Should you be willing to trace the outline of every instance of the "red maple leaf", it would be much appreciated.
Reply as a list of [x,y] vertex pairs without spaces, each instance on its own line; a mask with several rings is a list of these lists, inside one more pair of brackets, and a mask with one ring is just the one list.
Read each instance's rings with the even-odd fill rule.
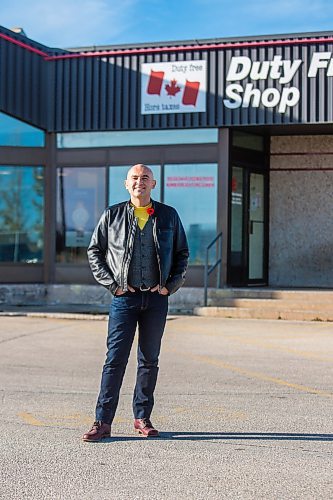
[[173,79],[170,83],[170,86],[169,84],[165,85],[165,89],[166,89],[168,95],[171,96],[175,96],[181,90],[179,86],[177,86],[177,80]]

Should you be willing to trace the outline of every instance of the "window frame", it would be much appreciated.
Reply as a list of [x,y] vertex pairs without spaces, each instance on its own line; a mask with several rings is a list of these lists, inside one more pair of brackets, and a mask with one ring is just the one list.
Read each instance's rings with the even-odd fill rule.
[[[221,191],[221,180],[220,143],[208,143],[206,144],[185,144],[152,146],[101,148],[56,149],[57,167],[106,167],[106,190],[109,184],[108,171],[108,166],[126,166],[138,163],[161,165],[161,200],[164,200],[164,164],[190,164],[213,163],[218,164],[217,185],[217,227],[219,223],[219,198]],[[96,284],[89,268],[83,264],[54,263],[54,283],[61,283]],[[189,266],[187,286],[202,286],[204,265]],[[212,284],[215,278],[211,274]],[[108,200],[108,192],[106,191],[106,200]],[[124,189],[124,199],[126,199],[126,193]],[[220,231],[218,226],[216,232]]]
[[[15,169],[22,168],[41,168],[43,171],[43,180],[42,184],[43,188],[43,196],[42,219],[43,229],[41,233],[42,238],[43,242],[42,260],[35,262],[28,262],[20,261],[16,262],[10,261],[0,261],[0,272],[2,277],[2,281],[7,282],[7,276],[11,274],[13,268],[20,268],[24,269],[24,277],[27,272],[27,281],[25,278],[24,281],[30,282],[34,276],[41,276],[41,271],[43,270],[45,262],[45,216],[46,194],[46,170],[45,165],[37,164],[32,165],[31,163],[19,164],[8,164],[1,161],[0,168],[11,168]],[[22,283],[22,277],[21,280]]]

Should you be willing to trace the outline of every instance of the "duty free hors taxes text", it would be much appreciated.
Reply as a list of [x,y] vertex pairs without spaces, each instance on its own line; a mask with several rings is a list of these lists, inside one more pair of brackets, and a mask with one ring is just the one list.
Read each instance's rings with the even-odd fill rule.
[[[295,86],[290,86],[290,83],[301,67],[303,63],[303,59],[284,59],[279,55],[275,55],[272,60],[256,61],[252,61],[248,56],[238,56],[232,57],[225,82],[241,82],[246,79],[255,81],[271,79],[279,83],[282,87],[279,89],[273,87],[269,87],[263,90],[254,87],[254,83],[248,83],[244,86],[240,83],[232,83],[226,85],[225,92],[227,99],[224,99],[224,105],[230,109],[253,107],[259,107],[261,103],[265,107],[271,108],[277,106],[278,112],[285,113],[288,108],[294,106],[299,102],[300,96],[300,90]],[[333,77],[333,61],[332,52],[315,52],[312,56],[307,73],[307,78],[315,78],[318,74],[320,70],[324,70],[327,77]]]

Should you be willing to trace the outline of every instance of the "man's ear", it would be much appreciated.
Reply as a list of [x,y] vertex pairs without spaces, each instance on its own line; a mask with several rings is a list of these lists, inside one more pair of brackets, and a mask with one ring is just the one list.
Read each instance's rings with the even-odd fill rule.
[[153,183],[152,189],[154,189],[156,186],[156,180],[154,180]]
[[127,190],[128,190],[127,184],[127,180],[124,180],[124,185]]

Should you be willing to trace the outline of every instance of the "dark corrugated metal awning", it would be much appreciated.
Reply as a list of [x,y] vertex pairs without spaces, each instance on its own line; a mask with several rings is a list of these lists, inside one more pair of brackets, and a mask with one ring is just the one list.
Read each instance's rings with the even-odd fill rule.
[[[76,52],[47,47],[0,26],[1,73],[0,78],[0,107],[2,111],[48,131],[62,132],[71,131],[136,130],[212,127],[297,126],[308,124],[331,124],[333,120],[333,78],[326,75],[324,71],[318,71],[315,78],[309,78],[306,69],[315,51],[333,53],[333,32],[301,33],[240,38],[226,38],[118,45],[76,48]],[[164,113],[146,115],[141,113],[141,64],[146,63],[160,64],[174,62],[204,60],[207,66],[206,110],[202,112]],[[290,83],[285,84],[268,77],[267,82],[259,79],[255,81],[248,76],[241,81],[244,88],[249,83],[263,94],[267,85],[280,92],[287,89],[290,84],[298,87],[301,95],[298,102],[281,113],[277,106],[251,105],[232,109],[225,105],[227,73],[232,57],[243,56],[257,62],[270,61],[275,57],[292,61],[301,58],[302,64]]]

